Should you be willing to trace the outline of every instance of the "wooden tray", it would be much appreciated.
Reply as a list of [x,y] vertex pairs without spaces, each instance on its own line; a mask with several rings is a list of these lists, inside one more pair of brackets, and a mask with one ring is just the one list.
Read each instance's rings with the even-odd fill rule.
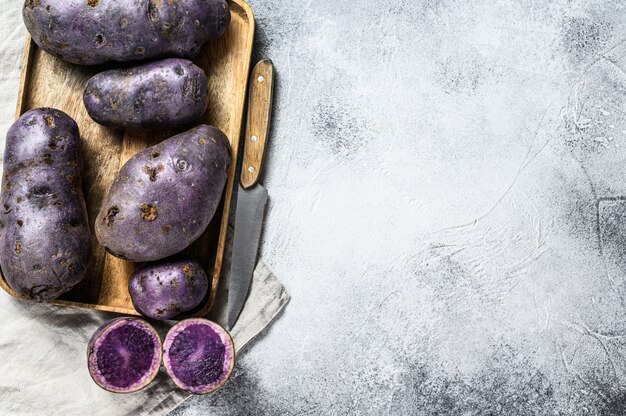
[[[70,291],[51,303],[58,305],[100,310],[131,315],[139,315],[133,307],[128,291],[128,279],[135,265],[107,254],[95,238],[94,223],[102,201],[120,167],[137,152],[185,129],[144,133],[110,129],[99,125],[89,118],[82,101],[82,95],[88,79],[96,73],[115,66],[110,64],[93,67],[85,67],[69,64],[43,51],[28,37],[26,43],[17,105],[16,118],[30,109],[41,107],[53,107],[64,111],[75,119],[80,129],[85,166],[83,183],[94,247],[92,263],[85,279]],[[216,42],[205,46],[194,62],[206,71],[209,81],[209,108],[202,122],[218,127],[229,137],[232,151],[232,160],[222,203],[207,230],[185,253],[201,262],[211,280],[210,292],[204,302],[192,316],[202,316],[208,313],[215,300],[221,268],[244,109],[255,25],[251,8],[242,0],[229,0],[231,12],[231,23],[225,35]],[[0,286],[14,297],[21,297],[9,288],[0,274]]]

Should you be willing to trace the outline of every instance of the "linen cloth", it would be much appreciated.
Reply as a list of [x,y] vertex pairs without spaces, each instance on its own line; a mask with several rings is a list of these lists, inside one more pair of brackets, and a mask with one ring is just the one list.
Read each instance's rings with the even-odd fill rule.
[[[15,415],[72,415],[76,414],[103,415],[164,415],[184,401],[190,395],[175,387],[162,368],[154,382],[142,391],[125,395],[109,393],[99,388],[90,378],[86,364],[86,352],[88,340],[98,326],[117,315],[15,300],[3,291],[0,295],[0,358],[0,414]],[[290,299],[284,287],[263,263],[259,262],[254,274],[249,297],[237,323],[231,332],[238,352],[270,323]],[[226,316],[222,306],[215,309],[211,318],[225,324],[219,317]],[[156,327],[163,338],[170,325],[161,324]],[[222,289],[219,296],[223,298],[227,291]],[[227,286],[225,278],[221,287]]]
[[[155,382],[142,391],[126,395],[112,394],[101,389],[90,379],[86,364],[87,341],[99,325],[119,315],[19,301],[0,290],[0,414],[21,415],[72,415],[76,414],[101,415],[153,415],[166,414],[190,395],[176,388],[162,368]],[[4,149],[5,132],[13,122],[26,31],[21,18],[21,2],[0,0],[0,132],[0,149]],[[239,320],[231,332],[238,351],[267,326],[290,299],[286,289],[260,261],[254,275],[249,296]],[[227,245],[218,301],[209,317],[225,325],[230,251]],[[163,337],[169,325],[157,325],[157,329]],[[230,228],[229,242],[233,236]]]

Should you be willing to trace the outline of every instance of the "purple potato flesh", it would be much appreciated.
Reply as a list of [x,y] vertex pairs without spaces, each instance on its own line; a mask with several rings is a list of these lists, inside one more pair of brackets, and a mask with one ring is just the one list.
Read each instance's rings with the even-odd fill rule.
[[225,135],[214,127],[202,125],[175,136],[136,154],[120,170],[102,204],[95,226],[98,240],[108,252],[120,258],[137,262],[143,262],[159,260],[181,252],[202,234],[215,214],[223,193],[230,161],[229,143]]
[[25,0],[23,8],[24,22],[33,39],[40,48],[71,63],[87,65],[101,64],[110,61],[126,61],[139,60],[161,56],[183,57],[188,58],[196,55],[204,43],[219,38],[226,30],[230,22],[230,11],[226,0],[63,0]]
[[179,314],[193,310],[203,301],[207,293],[209,284],[207,276],[199,263],[193,260],[179,260],[170,262],[151,263],[137,269],[131,276],[129,282],[129,291],[135,309],[143,315],[154,319],[165,320],[173,318]]
[[235,364],[235,351],[232,339],[228,332],[217,324],[206,319],[194,318],[182,321],[171,328],[166,337],[163,346],[163,363],[172,380],[181,388],[191,393],[198,394],[206,394],[214,391],[221,387],[228,381]]
[[78,127],[72,118],[57,109],[41,108],[26,112],[9,129],[6,140],[1,196],[2,210],[0,214],[0,264],[5,279],[10,288],[22,296],[39,301],[53,300],[70,289],[83,279],[91,258],[91,236],[82,189],[82,162],[80,154],[80,139]]
[[132,318],[117,318],[105,324],[98,329],[91,338],[88,345],[88,370],[93,380],[102,388],[115,393],[128,393],[140,390],[152,382],[159,370],[162,357],[162,345],[158,334],[153,327],[143,320]]
[[186,59],[170,58],[127,69],[113,69],[99,73],[90,79],[84,93],[83,100],[90,117],[100,124],[108,127],[124,129],[152,129],[180,127],[198,121],[207,109],[207,77],[203,70]]

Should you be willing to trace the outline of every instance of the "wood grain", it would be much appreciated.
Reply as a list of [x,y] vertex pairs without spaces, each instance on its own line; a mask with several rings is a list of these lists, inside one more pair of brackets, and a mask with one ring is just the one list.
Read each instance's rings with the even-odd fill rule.
[[[138,315],[132,305],[127,287],[134,265],[107,254],[95,239],[94,222],[104,197],[121,166],[134,154],[164,139],[187,129],[150,132],[121,131],[102,127],[89,118],[82,102],[82,95],[88,79],[96,73],[114,66],[110,64],[92,67],[75,66],[41,51],[27,36],[17,103],[16,118],[30,109],[40,107],[53,107],[64,111],[75,119],[80,128],[84,166],[83,186],[93,238],[93,261],[84,280],[52,304],[85,308],[134,315]],[[211,289],[204,302],[192,316],[205,316],[214,303],[221,271],[235,171],[247,86],[255,24],[251,8],[242,0],[231,0],[229,4],[231,12],[231,23],[226,33],[217,42],[206,45],[194,62],[206,71],[209,81],[209,108],[201,122],[219,127],[230,139],[232,160],[222,202],[206,232],[184,252],[201,262],[211,280]],[[0,286],[13,296],[19,297],[6,283],[1,275]]]
[[263,163],[269,127],[272,106],[274,77],[274,70],[272,62],[266,59],[256,64],[250,77],[247,120],[243,159],[241,173],[241,183],[244,190],[252,187],[258,183]]

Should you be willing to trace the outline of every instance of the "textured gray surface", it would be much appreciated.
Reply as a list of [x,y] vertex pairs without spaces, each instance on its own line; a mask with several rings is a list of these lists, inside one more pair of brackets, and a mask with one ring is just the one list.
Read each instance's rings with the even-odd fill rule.
[[293,301],[267,334],[240,357],[236,374],[224,389],[210,397],[194,397],[173,413],[177,416],[311,414],[477,415],[626,414],[626,245],[626,37],[626,7],[622,1],[415,1],[383,0],[324,1],[252,0],[257,20],[257,56],[273,58],[279,76],[266,182],[271,198],[262,248],[263,257],[291,291]]

